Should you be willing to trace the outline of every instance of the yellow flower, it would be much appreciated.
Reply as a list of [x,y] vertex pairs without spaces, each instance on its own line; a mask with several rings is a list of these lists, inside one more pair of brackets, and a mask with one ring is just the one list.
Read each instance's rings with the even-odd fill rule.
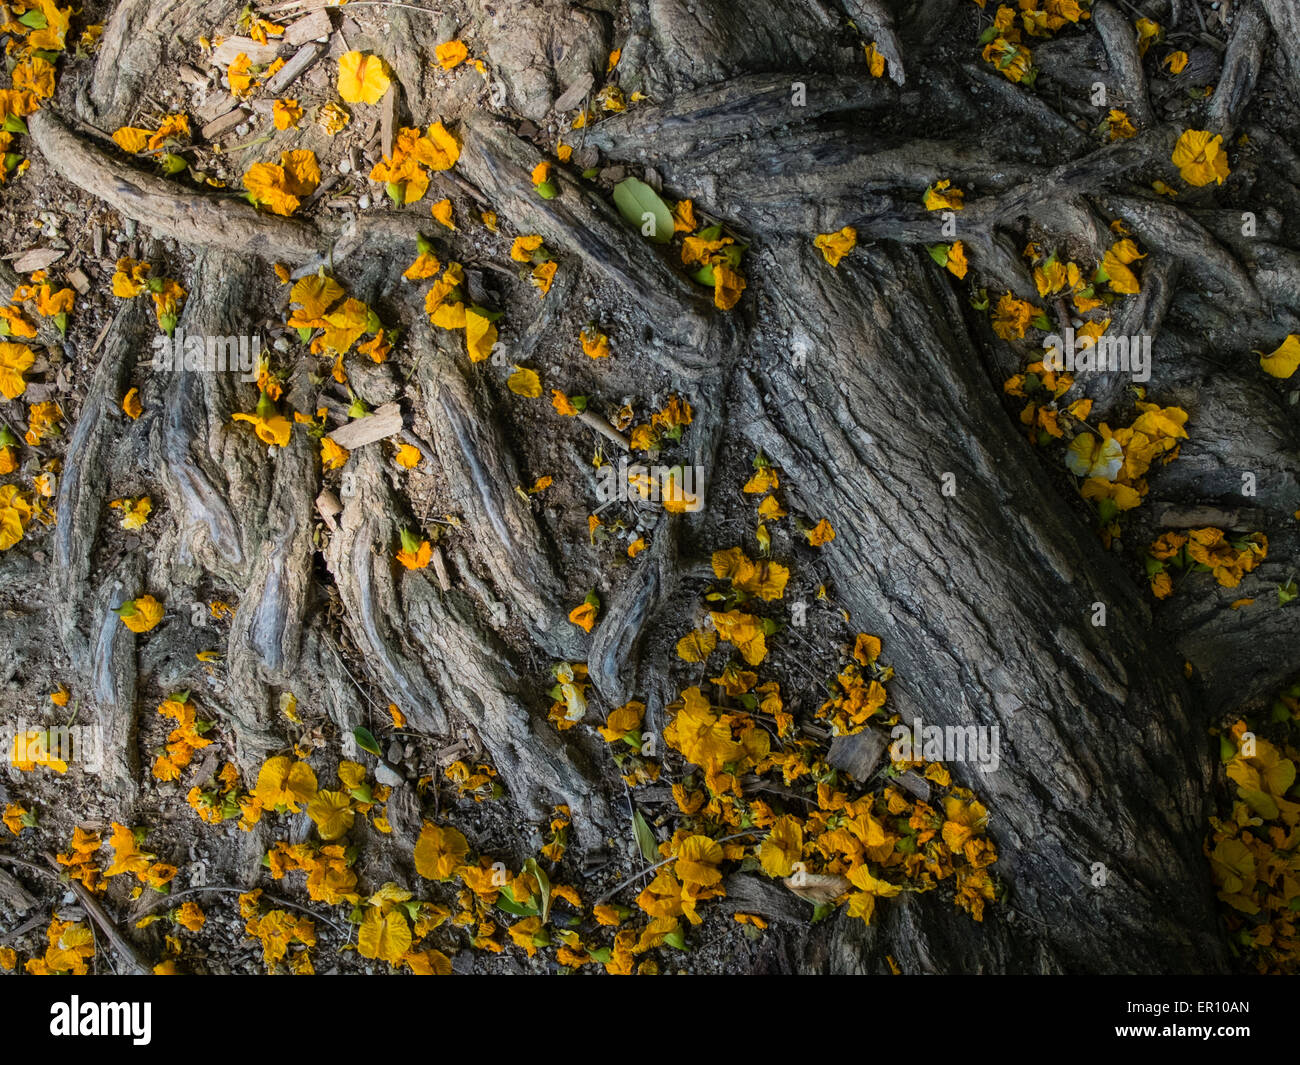
[[874,41],[863,44],[863,46],[871,76],[877,78],[882,77],[885,71],[885,58],[877,49]]
[[456,138],[444,127],[440,120],[429,126],[425,143],[431,147],[421,157],[421,161],[432,170],[449,170],[458,160],[460,152],[460,145]]
[[571,623],[588,633],[592,631],[597,615],[597,604],[589,602],[584,602],[572,610],[568,616]]
[[297,127],[303,116],[303,110],[296,99],[287,99],[276,99],[273,104],[273,121],[275,128],[282,131]]
[[346,102],[353,103],[361,102],[372,105],[378,103],[390,87],[390,80],[386,64],[381,58],[354,50],[341,55],[338,62],[338,89],[340,97]]
[[152,506],[150,497],[144,496],[134,500],[127,498],[115,500],[109,504],[111,508],[122,510],[121,527],[128,530],[136,530],[143,527],[147,522]]
[[1138,36],[1138,46],[1140,55],[1144,57],[1152,41],[1159,39],[1162,29],[1159,24],[1147,18],[1139,18],[1135,24]]
[[478,313],[471,308],[465,308],[464,313],[464,328],[468,355],[472,362],[481,362],[489,357],[497,341],[498,334],[496,326],[486,317]]
[[463,62],[468,56],[468,49],[462,41],[452,40],[439,45],[435,49],[435,57],[437,61],[444,70],[451,70]]
[[397,463],[404,468],[409,469],[415,468],[421,460],[422,455],[419,449],[411,444],[401,444],[394,458]]
[[531,262],[534,253],[542,246],[543,238],[536,234],[517,236],[511,245],[510,256],[512,260],[523,263]]
[[840,231],[820,235],[815,238],[814,244],[821,252],[826,262],[833,267],[837,267],[842,258],[856,246],[857,240],[856,230],[849,226],[844,226]]
[[590,358],[595,359],[611,357],[609,337],[593,327],[589,326],[583,328],[580,332],[579,338],[583,351]]
[[1143,253],[1139,253],[1135,244],[1129,238],[1118,242],[1107,251],[1103,259],[1102,268],[1109,277],[1109,285],[1112,291],[1127,294],[1137,294],[1140,290],[1140,285],[1135,274],[1129,268],[1129,264],[1147,256]]
[[1300,336],[1291,333],[1274,352],[1266,356],[1260,353],[1260,367],[1267,373],[1279,379],[1289,379],[1300,365]]
[[408,569],[413,570],[423,569],[429,565],[432,557],[432,544],[427,540],[422,540],[407,529],[401,529],[402,546],[396,554],[396,560]]
[[282,807],[290,813],[299,813],[301,805],[311,803],[317,792],[317,778],[306,762],[296,761],[285,755],[270,758],[261,768],[252,795],[268,811]]
[[235,413],[231,419],[235,421],[245,421],[252,424],[259,439],[266,444],[283,447],[288,445],[292,430],[292,423],[276,411],[274,404],[266,393],[262,392],[255,413]]
[[142,633],[150,631],[160,623],[164,615],[164,607],[151,595],[145,595],[136,599],[126,601],[115,611],[131,632]]
[[1113,141],[1135,137],[1137,132],[1129,117],[1122,109],[1111,109],[1108,115],[1107,122],[1109,139]]
[[733,644],[747,663],[752,666],[760,664],[766,656],[765,633],[761,619],[736,610],[725,612],[711,612],[710,616],[718,633],[719,638]]
[[765,874],[771,877],[789,877],[792,873],[794,864],[802,856],[803,836],[801,825],[797,818],[787,815],[779,818],[771,827],[768,835],[761,844],[759,855],[760,864]]
[[964,208],[964,192],[960,189],[951,187],[951,180],[943,179],[926,189],[923,199],[924,206],[930,211],[943,209],[960,210]]
[[350,831],[356,814],[351,804],[351,796],[345,791],[331,791],[322,789],[316,792],[307,805],[306,811],[309,817],[313,821],[322,840],[330,841],[338,839]]
[[533,268],[531,280],[532,284],[539,290],[538,294],[540,298],[544,297],[549,291],[554,279],[558,264],[552,261],[539,264]]
[[539,398],[542,393],[542,387],[536,371],[515,365],[514,371],[507,380],[507,386],[513,393],[528,398]]
[[697,663],[705,661],[717,645],[717,633],[713,631],[696,629],[689,633],[677,642],[676,649],[678,655],[683,661]]
[[139,390],[136,388],[131,388],[123,399],[121,405],[123,412],[127,414],[133,420],[137,420],[141,415],[143,411],[142,405],[139,396]]
[[717,263],[712,266],[714,278],[714,305],[721,310],[731,310],[739,300],[743,291],[747,286],[745,278],[736,270],[724,263]]
[[449,199],[444,199],[432,205],[431,210],[432,215],[439,223],[452,230],[456,229],[453,218],[453,207]]
[[329,438],[325,437],[321,439],[320,451],[323,469],[328,470],[340,469],[348,460],[350,456],[350,452]]
[[1172,161],[1180,170],[1180,176],[1189,184],[1200,187],[1213,181],[1221,185],[1230,172],[1220,135],[1212,135],[1207,131],[1187,130],[1179,138],[1172,155]]
[[812,546],[821,546],[833,540],[836,534],[830,522],[826,519],[822,519],[817,525],[805,533],[808,543]]
[[34,365],[35,356],[31,349],[23,344],[0,340],[0,392],[6,399],[15,399],[23,394],[27,386],[22,375]]
[[266,206],[274,213],[284,216],[292,215],[301,204],[302,198],[308,196],[319,184],[321,175],[314,152],[307,150],[297,150],[282,153],[280,165],[265,163],[253,164],[243,178],[243,183],[255,203]]
[[193,932],[199,932],[207,921],[205,915],[199,906],[192,901],[185,901],[175,913],[174,918],[178,924]]
[[1166,66],[1172,74],[1176,75],[1181,74],[1188,64],[1189,58],[1188,54],[1184,51],[1173,51],[1162,61],[1162,65]]
[[247,96],[252,90],[255,80],[251,69],[252,65],[250,57],[241,51],[227,68],[227,77],[231,93],[236,97]]
[[469,845],[462,833],[451,827],[444,828],[425,822],[415,848],[414,859],[416,871],[424,878],[441,881],[449,880],[464,864],[469,851]]
[[317,123],[329,136],[335,136],[345,128],[351,121],[351,115],[338,104],[332,101],[328,101],[318,108],[316,116]]

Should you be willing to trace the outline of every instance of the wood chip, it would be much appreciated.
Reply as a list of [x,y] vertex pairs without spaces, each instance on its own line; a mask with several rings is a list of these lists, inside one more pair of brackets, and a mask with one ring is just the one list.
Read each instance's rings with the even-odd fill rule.
[[87,294],[90,288],[90,283],[86,274],[79,269],[73,269],[66,274],[67,278],[70,284],[75,288],[77,292],[83,296]]
[[342,504],[335,493],[329,489],[324,489],[315,500],[316,509],[332,532],[339,528],[335,519],[343,510]]
[[395,402],[386,404],[376,409],[372,414],[352,421],[328,434],[328,438],[338,445],[350,451],[362,446],[395,435],[402,430],[402,416],[399,405]]
[[277,58],[279,50],[279,42],[262,44],[248,37],[231,37],[223,41],[212,53],[212,63],[223,68],[234,62],[241,53],[247,56],[253,65],[269,65]]
[[248,118],[249,112],[242,107],[237,107],[214,119],[201,128],[200,134],[203,139],[210,141],[218,138],[238,126]]
[[443,592],[448,592],[452,586],[446,568],[445,561],[439,547],[434,545],[431,554],[431,558],[437,579],[440,587]]
[[313,42],[302,46],[286,64],[267,82],[265,88],[268,93],[278,97],[316,62],[325,53],[325,45]]
[[889,745],[889,739],[881,730],[867,729],[857,734],[834,737],[826,759],[831,766],[843,770],[858,782],[864,782],[872,775],[884,757]]
[[393,154],[393,145],[396,108],[396,85],[391,83],[380,102],[381,114],[381,143],[383,156],[390,159]]
[[334,31],[327,11],[318,10],[290,24],[286,29],[284,36],[285,42],[292,47],[299,47],[307,42],[326,38]]
[[183,63],[179,65],[178,73],[181,80],[197,88],[206,87],[209,79],[207,74],[188,63]]
[[586,72],[575,82],[569,85],[553,105],[554,111],[566,111],[571,110],[579,106],[593,87],[594,77],[590,72]]
[[28,273],[40,270],[46,269],[65,255],[64,251],[51,248],[33,248],[22,252],[12,253],[3,257],[12,260],[13,269],[19,273]]
[[228,93],[222,93],[206,101],[203,105],[196,109],[195,113],[202,123],[205,124],[222,115],[226,114],[230,109],[239,105],[239,101],[232,95]]

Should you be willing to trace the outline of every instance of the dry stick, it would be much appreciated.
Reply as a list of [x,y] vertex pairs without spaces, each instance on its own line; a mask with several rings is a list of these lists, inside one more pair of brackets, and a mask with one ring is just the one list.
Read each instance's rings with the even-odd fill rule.
[[[78,880],[68,880],[68,885],[89,915],[130,968],[135,970],[135,975],[146,975],[152,973],[152,966],[136,946],[122,934],[100,904]],[[47,852],[45,856],[57,875],[57,861],[52,853]]]
[[[612,888],[597,899],[593,905],[600,905],[623,889],[642,877],[677,860],[677,856],[673,856],[641,870]],[[761,835],[765,837],[769,833],[751,830],[723,837],[713,841],[720,844],[747,836]]]
[[[278,897],[263,894],[261,898],[273,905],[296,910],[324,923],[335,929],[346,938],[350,938],[350,930],[306,907]],[[162,902],[168,904],[191,895],[217,892],[245,894],[254,889],[246,889],[235,886],[216,885],[197,887],[167,896]],[[164,908],[162,904],[146,910],[146,916]]]
[[627,451],[631,450],[629,441],[624,435],[620,433],[607,421],[589,410],[583,410],[577,415],[577,419]]

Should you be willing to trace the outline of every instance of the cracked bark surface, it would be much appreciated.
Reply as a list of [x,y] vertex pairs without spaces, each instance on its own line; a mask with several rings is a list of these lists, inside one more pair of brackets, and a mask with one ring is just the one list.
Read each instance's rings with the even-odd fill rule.
[[[583,136],[609,160],[653,167],[674,196],[689,197],[751,240],[747,304],[725,316],[585,185],[560,172],[556,199],[540,200],[528,177],[543,156],[501,116],[475,110],[462,115],[460,172],[519,233],[543,233],[562,263],[616,292],[641,330],[638,358],[669,377],[698,412],[690,443],[708,471],[728,441],[760,449],[785,471],[801,509],[830,518],[839,536],[826,565],[856,625],[884,637],[897,673],[889,697],[905,721],[999,727],[1003,769],[962,779],[988,803],[1009,898],[977,926],[933,895],[896,900],[870,929],[842,916],[823,928],[799,923],[784,893],[752,877],[734,877],[729,900],[776,918],[759,967],[768,971],[875,971],[884,947],[916,971],[1225,971],[1230,961],[1201,851],[1211,774],[1204,732],[1210,718],[1267,698],[1294,670],[1295,628],[1280,611],[1242,622],[1213,587],[1191,588],[1157,620],[1131,570],[1109,552],[1002,408],[999,384],[1013,368],[921,247],[941,237],[919,194],[940,177],[980,191],[961,220],[989,286],[1034,294],[1008,232],[1027,217],[1103,253],[1111,219],[1125,218],[1146,250],[1142,293],[1115,328],[1155,334],[1158,371],[1150,389],[1191,411],[1192,435],[1134,520],[1136,533],[1213,522],[1270,533],[1268,574],[1282,578],[1300,538],[1284,521],[1300,504],[1300,435],[1293,410],[1236,366],[1214,361],[1216,346],[1250,349],[1242,309],[1296,327],[1300,253],[1279,226],[1241,245],[1228,218],[1148,195],[1133,174],[1168,154],[1178,131],[1156,123],[1129,19],[1104,0],[1095,7],[1098,38],[1043,46],[1043,65],[1103,66],[1143,132],[1135,140],[1099,149],[1044,100],[1025,105],[1028,122],[1060,137],[1065,154],[1045,161],[884,125],[901,101],[899,86],[838,73],[826,43],[845,13],[874,29],[895,82],[957,95],[973,84],[1004,98],[1013,89],[980,67],[927,74],[926,51],[951,4],[918,4],[904,19],[886,4],[633,0],[625,85],[644,85],[655,102],[598,123]],[[587,661],[594,687],[610,705],[645,696],[662,727],[665,670],[647,641],[689,582],[696,517],[668,515],[586,638],[567,623],[563,557],[516,490],[519,466],[499,410],[458,347],[442,343],[409,300],[404,307],[418,361],[401,401],[427,415],[434,457],[467,528],[447,591],[429,573],[394,568],[391,548],[409,511],[370,444],[354,456],[355,482],[318,568],[312,523],[321,479],[308,442],[298,438],[271,458],[230,424],[252,388],[209,374],[156,380],[156,412],[132,429],[115,412],[145,321],[131,308],[113,325],[74,434],[61,487],[50,615],[69,658],[85,665],[117,751],[111,779],[133,795],[137,673],[179,677],[195,636],[171,635],[145,664],[109,608],[151,586],[185,602],[209,578],[243,590],[227,648],[231,683],[213,698],[236,732],[245,769],[280,747],[275,698],[292,684],[349,732],[365,711],[339,651],[343,634],[423,734],[474,728],[526,818],[567,802],[582,844],[597,849],[625,817],[583,744],[553,730],[530,687],[531,657]],[[241,334],[258,259],[310,264],[334,244],[357,278],[385,293],[410,253],[383,224],[345,236],[217,197],[195,197],[112,159],[45,110],[31,119],[32,141],[63,177],[158,231],[198,249],[181,326],[192,335]],[[131,433],[178,521],[157,556],[96,559],[101,478],[122,435]],[[1225,137],[1241,125],[1274,35],[1295,21],[1292,7],[1272,0],[1241,17],[1210,112]],[[599,17],[559,3],[583,35],[548,74],[539,56],[489,50],[526,117],[605,48]],[[139,70],[138,60],[100,58],[85,115],[111,125]],[[831,271],[811,245],[811,234],[856,225],[861,252]],[[146,27],[194,7],[126,2],[113,18]],[[1123,383],[1082,381],[1103,412],[1121,404]],[[1242,469],[1257,473],[1260,496],[1247,508],[1234,496]],[[809,104],[795,119],[788,104],[792,79],[805,83]],[[1089,880],[1095,862],[1111,870],[1104,892]],[[342,607],[337,631],[324,620],[331,595]],[[1106,628],[1088,622],[1095,602],[1108,604]],[[536,655],[521,654],[510,626],[520,627]],[[1202,676],[1195,688],[1183,676],[1184,657]]]

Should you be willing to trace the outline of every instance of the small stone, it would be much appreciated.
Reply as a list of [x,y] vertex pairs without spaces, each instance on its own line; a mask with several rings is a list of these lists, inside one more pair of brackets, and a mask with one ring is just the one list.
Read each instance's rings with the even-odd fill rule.
[[377,783],[390,787],[397,787],[402,785],[406,782],[403,777],[385,763],[382,762],[375,767],[375,778]]
[[371,197],[367,194],[363,194],[359,199],[357,205],[361,210],[368,209],[371,205]]
[[352,166],[350,160],[346,158],[344,158],[339,161],[338,166],[339,173],[345,175],[351,172]]

